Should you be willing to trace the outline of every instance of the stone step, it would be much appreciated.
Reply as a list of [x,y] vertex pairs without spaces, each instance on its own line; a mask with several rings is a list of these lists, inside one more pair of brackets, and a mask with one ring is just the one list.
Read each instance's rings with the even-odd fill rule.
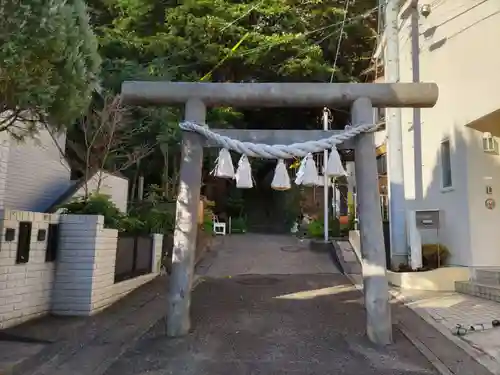
[[474,283],[475,282],[479,284],[495,286],[500,286],[500,270],[498,269],[477,268],[475,271]]
[[489,285],[471,281],[456,281],[455,284],[455,289],[457,292],[489,300],[497,302],[500,302],[500,286]]

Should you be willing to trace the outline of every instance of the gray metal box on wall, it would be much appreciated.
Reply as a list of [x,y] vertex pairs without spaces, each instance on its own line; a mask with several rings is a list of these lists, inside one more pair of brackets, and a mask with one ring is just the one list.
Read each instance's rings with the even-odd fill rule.
[[415,210],[416,220],[416,226],[420,233],[421,237],[422,244],[439,243],[440,241],[439,231],[441,223],[443,219],[442,214],[440,210],[435,209],[431,210]]
[[436,230],[440,228],[440,210],[416,210],[416,220],[417,228],[422,229],[434,229]]

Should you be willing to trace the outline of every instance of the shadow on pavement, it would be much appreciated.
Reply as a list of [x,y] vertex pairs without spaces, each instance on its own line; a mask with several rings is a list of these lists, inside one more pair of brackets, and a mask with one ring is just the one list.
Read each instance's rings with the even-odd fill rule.
[[393,375],[412,375],[437,374],[431,365],[398,330],[394,330],[395,344],[383,349],[374,347],[365,337],[365,317],[362,296],[342,275],[321,275],[259,276],[255,275],[220,279],[206,279],[193,292],[192,311],[193,332],[186,337],[169,340],[165,335],[165,324],[163,320],[157,323],[139,342],[108,369],[107,375],[173,374],[178,375],[298,374]]

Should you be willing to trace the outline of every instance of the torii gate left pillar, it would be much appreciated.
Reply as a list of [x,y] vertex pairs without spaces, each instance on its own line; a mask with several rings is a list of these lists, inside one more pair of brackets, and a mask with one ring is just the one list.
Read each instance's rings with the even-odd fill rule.
[[[122,98],[125,103],[143,105],[186,104],[185,120],[205,124],[206,106],[221,105],[240,107],[322,107],[336,105],[350,105],[352,109],[352,126],[373,122],[372,107],[411,107],[418,108],[435,106],[438,96],[438,87],[433,83],[355,84],[299,83],[204,83],[160,82],[125,82],[122,86]],[[392,343],[392,328],[387,280],[385,276],[386,266],[376,164],[376,152],[372,133],[366,133],[356,137],[354,144],[356,163],[356,173],[360,211],[361,246],[365,304],[367,316],[367,333],[371,341],[382,346]],[[203,147],[207,144],[201,135],[183,131],[179,193],[177,199],[176,224],[174,235],[173,261],[170,282],[167,323],[167,335],[174,337],[187,334],[190,329],[190,298],[193,274],[197,231],[197,213],[200,194]],[[320,131],[214,130],[243,141],[272,144],[284,144],[324,138],[332,135],[335,131]]]

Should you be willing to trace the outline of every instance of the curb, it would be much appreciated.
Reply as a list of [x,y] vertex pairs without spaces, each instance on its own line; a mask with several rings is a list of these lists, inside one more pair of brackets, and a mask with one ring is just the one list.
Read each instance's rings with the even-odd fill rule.
[[[389,292],[392,298],[400,303],[404,307],[409,309],[442,335],[450,342],[462,350],[478,364],[485,368],[489,372],[493,375],[500,375],[500,364],[498,363],[487,354],[471,346],[459,338],[455,336],[448,330],[437,324],[429,314],[424,311],[419,310],[405,304],[404,296],[393,289],[389,288]],[[427,346],[414,335],[399,321],[396,326],[403,334],[429,361],[441,375],[449,375],[453,373],[439,358],[435,353],[430,350]],[[344,260],[341,248],[337,245],[335,248],[338,257],[343,265],[345,270],[344,274],[356,288],[359,291],[363,294],[363,286],[357,282],[354,276],[358,276],[350,273],[349,265]]]
[[[392,325],[397,329],[404,335],[431,364],[441,375],[454,375],[444,363],[429,349],[419,340],[412,334],[398,321],[397,325]],[[354,277],[350,274],[345,273],[348,278],[358,291],[359,291],[364,295],[363,291],[363,287],[355,281]],[[389,292],[392,297],[392,293],[390,290]]]
[[[455,336],[447,329],[436,323],[430,315],[424,311],[416,309],[411,306],[405,305],[406,307],[410,309],[423,319],[427,323],[433,327],[450,341],[464,351],[471,357],[475,359],[478,363],[485,367],[492,375],[500,375],[500,365],[485,353],[471,346],[459,338]],[[402,294],[394,290],[389,290],[391,296],[400,303],[405,304],[405,299]]]
[[407,329],[400,323],[398,323],[397,328],[419,351],[432,365],[441,375],[454,375],[446,365],[423,343],[416,337]]
[[[458,338],[452,335],[452,333],[437,324],[430,315],[406,305],[403,297],[394,290],[389,290],[391,297],[403,305],[402,307],[408,308],[416,314],[428,324],[441,334],[453,344],[462,350],[475,361],[493,375],[500,375],[500,365],[497,363],[486,354],[470,346]],[[444,362],[421,341],[406,328],[402,322],[398,321],[396,327],[417,349],[432,365],[441,375],[455,375]],[[353,274],[345,273],[345,275],[355,287],[359,291],[363,294],[363,287],[355,279]]]

